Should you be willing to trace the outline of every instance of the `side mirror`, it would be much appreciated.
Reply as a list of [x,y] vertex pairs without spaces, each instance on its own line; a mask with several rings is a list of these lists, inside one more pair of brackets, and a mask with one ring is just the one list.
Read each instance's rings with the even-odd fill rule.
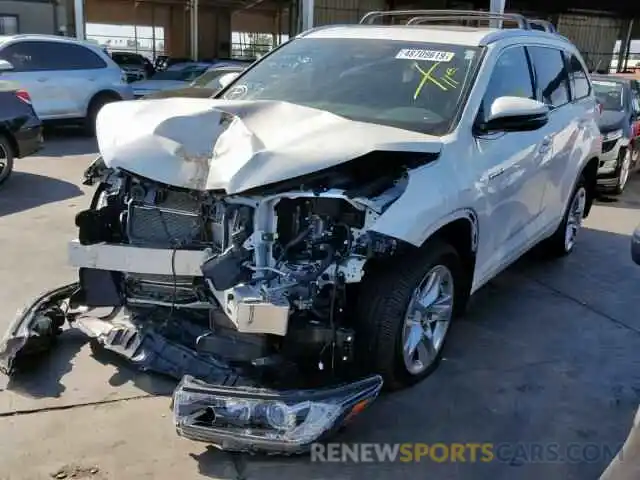
[[527,98],[513,97],[506,96],[497,98],[490,107],[490,110],[486,116],[484,122],[479,127],[482,132],[492,132],[501,131],[506,132],[533,131],[538,129],[545,125],[548,121],[549,107],[541,102]]
[[14,70],[14,65],[7,61],[6,60],[0,59],[0,72],[3,72],[10,71]]
[[235,80],[240,74],[239,72],[231,72],[226,74],[225,74],[220,77],[218,82],[220,86],[220,90],[221,89],[225,88]]

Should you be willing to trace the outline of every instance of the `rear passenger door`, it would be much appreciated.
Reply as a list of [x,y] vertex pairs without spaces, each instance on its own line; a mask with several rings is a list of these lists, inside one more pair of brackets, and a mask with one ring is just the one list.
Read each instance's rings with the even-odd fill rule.
[[541,198],[541,222],[548,228],[553,228],[564,211],[563,201],[566,194],[566,185],[575,178],[575,170],[571,167],[580,155],[580,144],[576,143],[580,136],[583,108],[577,103],[572,103],[569,75],[563,49],[546,46],[529,46],[527,48],[533,65],[537,99],[547,105],[550,110],[547,128],[547,138],[551,145],[551,153],[540,158],[539,169],[537,173],[538,184],[543,186],[543,194]]
[[86,116],[86,110],[89,100],[99,87],[99,76],[107,66],[103,59],[89,49],[81,45],[72,43],[50,41],[52,42],[43,42],[41,47],[46,53],[48,61],[46,75],[49,81],[53,82],[57,87],[59,102],[56,102],[55,114],[64,117],[80,118]]

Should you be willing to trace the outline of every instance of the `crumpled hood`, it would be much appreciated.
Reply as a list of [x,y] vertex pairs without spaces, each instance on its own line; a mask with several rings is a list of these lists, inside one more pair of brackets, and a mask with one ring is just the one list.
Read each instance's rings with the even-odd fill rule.
[[223,190],[231,194],[316,172],[348,161],[376,150],[439,153],[442,146],[440,138],[396,128],[349,120],[324,111],[283,102],[267,101],[229,101],[210,99],[168,98],[155,100],[127,101],[107,104],[98,114],[96,130],[100,152],[107,166],[122,169],[165,184],[196,190]]
[[626,113],[622,111],[604,110],[601,114],[598,123],[600,129],[602,133],[606,133],[623,128],[624,121],[626,117]]

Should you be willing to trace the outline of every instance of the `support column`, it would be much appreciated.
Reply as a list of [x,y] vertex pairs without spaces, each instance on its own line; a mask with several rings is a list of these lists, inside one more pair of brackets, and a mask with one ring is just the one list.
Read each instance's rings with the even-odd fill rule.
[[625,50],[624,63],[623,70],[627,71],[626,70],[628,66],[628,62],[630,54],[632,37],[632,33],[634,21],[635,20],[630,18],[628,28],[627,35],[625,39]]
[[84,0],[74,0],[74,14],[75,32],[77,40],[86,40],[85,29],[85,21],[84,4]]
[[[504,14],[506,0],[490,0],[490,12],[497,14]],[[490,28],[502,28],[502,20],[495,20],[491,19],[490,22]]]
[[301,31],[305,31],[313,27],[314,21],[315,0],[300,0],[300,5]]

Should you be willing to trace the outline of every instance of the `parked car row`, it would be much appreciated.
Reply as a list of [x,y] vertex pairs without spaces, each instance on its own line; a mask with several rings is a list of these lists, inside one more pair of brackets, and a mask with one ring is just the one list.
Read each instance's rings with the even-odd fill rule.
[[623,75],[611,74],[609,75],[592,75],[592,83],[601,111],[599,126],[602,136],[602,150],[598,172],[598,187],[603,191],[618,194],[622,193],[627,183],[630,173],[636,171],[640,165],[638,161],[640,157],[640,82],[635,78]]

